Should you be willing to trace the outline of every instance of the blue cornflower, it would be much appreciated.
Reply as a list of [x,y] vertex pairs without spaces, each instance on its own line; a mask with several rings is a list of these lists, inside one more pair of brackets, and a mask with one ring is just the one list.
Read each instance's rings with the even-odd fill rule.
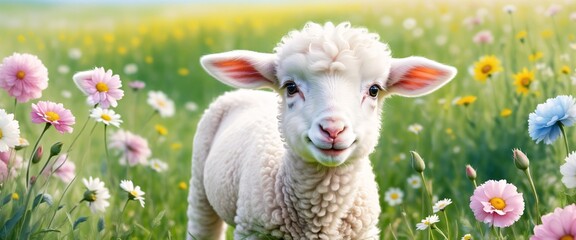
[[560,126],[570,126],[576,123],[576,100],[571,96],[562,95],[555,98],[548,99],[544,104],[539,104],[534,112],[529,114],[529,118],[528,122],[529,126],[528,129],[530,137],[538,143],[543,140],[547,144],[551,144],[558,138],[561,133]]

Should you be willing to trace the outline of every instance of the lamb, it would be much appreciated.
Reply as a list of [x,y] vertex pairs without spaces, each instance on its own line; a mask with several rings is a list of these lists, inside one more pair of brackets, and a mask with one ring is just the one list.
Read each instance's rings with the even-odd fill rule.
[[[378,188],[368,155],[374,150],[379,138],[382,107],[385,98],[394,95],[413,97],[428,94],[449,82],[456,74],[456,68],[421,57],[392,58],[388,45],[379,41],[379,36],[362,28],[353,27],[347,22],[336,25],[330,22],[323,24],[307,23],[301,31],[295,30],[284,37],[271,54],[242,50],[206,55],[201,58],[201,64],[207,72],[220,81],[231,86],[245,89],[226,93],[210,105],[199,122],[193,145],[192,173],[189,196],[187,239],[225,239],[226,225],[235,226],[234,239],[258,239],[268,237],[287,239],[379,239],[378,221],[380,213]],[[252,90],[258,88],[269,88],[274,91]]]

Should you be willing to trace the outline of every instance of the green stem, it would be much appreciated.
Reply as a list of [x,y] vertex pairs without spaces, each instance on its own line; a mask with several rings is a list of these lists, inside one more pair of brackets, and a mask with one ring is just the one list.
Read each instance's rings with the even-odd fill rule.
[[120,234],[119,232],[121,228],[123,220],[123,215],[127,206],[127,205],[130,200],[131,199],[127,199],[127,200],[124,205],[120,214],[119,221],[117,225],[117,227],[116,234]]
[[[75,177],[69,182],[61,195],[60,199],[59,199],[57,204],[53,206],[60,206],[61,200],[62,202],[63,197],[66,193],[72,184],[76,179],[77,176],[73,176]],[[50,229],[52,223],[58,210],[59,209],[55,210],[53,215],[52,216],[47,229]]]
[[79,132],[78,132],[68,148],[66,152],[67,153],[68,153],[72,150],[71,149],[76,142],[79,137],[83,132],[90,118],[90,116],[88,116],[82,127]]
[[448,221],[448,217],[446,212],[447,211],[443,210],[442,211],[444,215],[444,217],[446,224],[446,229],[449,237],[451,235],[450,226],[450,222]]
[[[428,200],[430,207],[432,204],[432,194],[425,179],[425,177],[423,173],[424,172],[420,172],[421,180],[422,178],[422,183],[424,186],[426,191],[429,198]],[[431,211],[431,206],[430,209]]]
[[27,168],[26,173],[26,188],[29,188],[30,186],[30,177],[29,172],[30,174],[30,169],[33,158],[35,154],[40,141],[44,135],[51,125],[50,123],[46,123],[46,124],[42,132],[36,141],[33,148],[32,149],[32,154],[31,154],[29,159]]
[[403,212],[402,215],[407,227],[408,228],[411,239],[415,239],[414,233],[413,233],[411,224],[409,222],[406,215],[406,212]]
[[530,172],[529,168],[525,170],[524,171],[524,172],[528,178],[531,188],[535,197],[535,206],[537,215],[536,224],[536,225],[540,224],[541,218],[541,214],[539,208],[539,198]]
[[570,154],[568,142],[567,136],[565,132],[564,125],[560,122],[558,122],[558,127],[559,125],[562,135],[563,135],[564,143],[566,151],[566,156],[568,156]]
[[430,227],[432,228],[441,235],[442,235],[443,238],[447,240],[448,238],[441,230],[433,225],[433,226]]

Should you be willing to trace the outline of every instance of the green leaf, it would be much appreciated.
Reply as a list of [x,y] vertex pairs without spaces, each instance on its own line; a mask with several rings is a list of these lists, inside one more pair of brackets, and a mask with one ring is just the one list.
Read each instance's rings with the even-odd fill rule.
[[17,209],[17,210],[13,216],[8,220],[0,230],[0,239],[5,239],[9,236],[13,229],[20,220],[24,214],[25,210],[25,208],[26,207],[22,206]]
[[38,194],[34,199],[32,206],[32,210],[34,210],[41,202],[42,204],[43,195],[44,194]]
[[30,213],[33,211],[29,210],[26,210],[25,218],[22,224],[22,230],[19,232],[21,233],[19,239],[28,239],[31,231],[30,226],[30,222],[32,214]]
[[154,228],[160,225],[161,224],[161,220],[162,220],[165,214],[166,210],[164,210],[160,212],[154,219],[152,223],[152,227]]
[[105,225],[103,217],[100,217],[98,221],[97,226],[98,232],[101,232],[103,229],[104,231]]
[[4,205],[11,201],[12,199],[12,194],[8,194],[8,195],[4,197],[2,201],[2,205]]
[[74,222],[73,226],[73,230],[75,230],[78,226],[79,224],[84,222],[87,221],[88,217],[80,217]]

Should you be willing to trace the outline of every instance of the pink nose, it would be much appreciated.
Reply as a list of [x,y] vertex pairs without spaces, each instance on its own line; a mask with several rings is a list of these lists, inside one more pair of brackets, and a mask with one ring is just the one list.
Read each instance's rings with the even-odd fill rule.
[[320,120],[319,126],[323,135],[332,139],[336,139],[340,133],[341,134],[346,128],[346,127],[343,121],[330,118],[328,118],[321,121]]

